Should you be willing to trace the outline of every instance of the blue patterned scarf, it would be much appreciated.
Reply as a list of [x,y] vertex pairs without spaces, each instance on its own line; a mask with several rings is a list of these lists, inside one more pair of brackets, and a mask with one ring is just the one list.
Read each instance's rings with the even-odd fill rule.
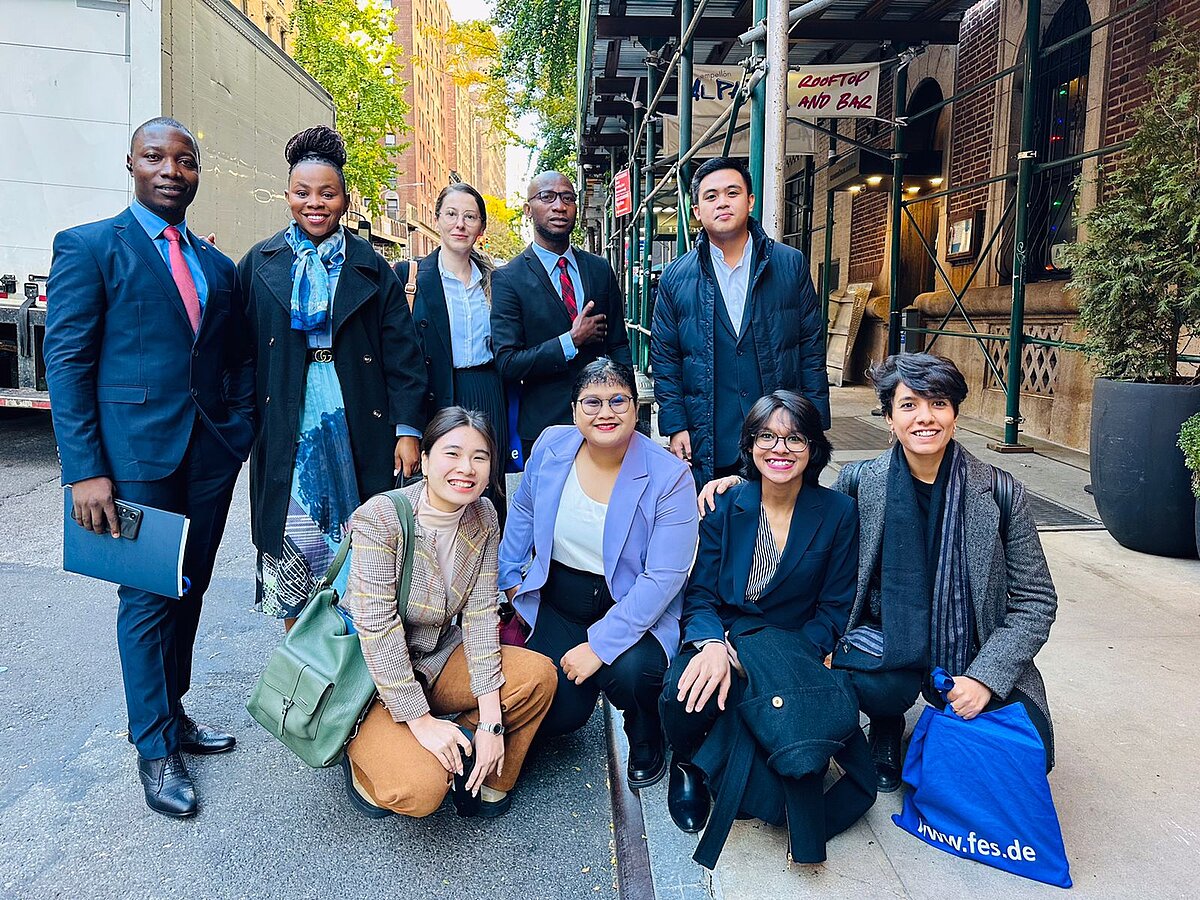
[[327,324],[332,297],[328,270],[336,256],[344,260],[345,238],[341,227],[317,246],[302,232],[297,223],[292,222],[285,232],[285,239],[295,255],[291,273],[292,281],[291,304],[291,329],[307,333],[323,330]]

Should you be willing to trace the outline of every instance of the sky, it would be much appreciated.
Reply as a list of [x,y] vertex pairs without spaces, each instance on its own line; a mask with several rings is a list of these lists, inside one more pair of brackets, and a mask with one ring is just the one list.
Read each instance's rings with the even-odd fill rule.
[[[509,147],[507,159],[507,188],[510,199],[514,193],[523,201],[527,182],[532,174],[533,154],[521,147]],[[467,21],[488,18],[491,14],[493,4],[487,0],[446,0],[455,21]],[[531,116],[526,116],[517,123],[516,131],[524,137],[531,138],[536,135],[536,120]]]

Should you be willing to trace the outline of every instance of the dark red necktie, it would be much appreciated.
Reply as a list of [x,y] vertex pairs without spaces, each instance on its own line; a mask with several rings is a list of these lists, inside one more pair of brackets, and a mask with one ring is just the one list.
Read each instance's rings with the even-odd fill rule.
[[574,321],[578,313],[574,287],[568,272],[568,262],[566,257],[560,257],[557,262],[559,272],[562,300],[569,314],[571,320]]

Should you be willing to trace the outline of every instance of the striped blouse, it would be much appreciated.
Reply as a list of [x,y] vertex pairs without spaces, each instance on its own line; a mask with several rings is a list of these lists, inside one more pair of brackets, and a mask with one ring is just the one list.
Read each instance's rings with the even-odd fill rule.
[[746,591],[746,601],[756,603],[761,594],[774,577],[780,560],[781,554],[776,545],[764,505],[760,509],[759,526]]

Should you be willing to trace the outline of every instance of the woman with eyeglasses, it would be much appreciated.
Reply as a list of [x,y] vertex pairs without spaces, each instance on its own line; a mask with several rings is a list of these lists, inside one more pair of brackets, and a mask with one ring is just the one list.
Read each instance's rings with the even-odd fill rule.
[[411,269],[413,261],[398,261],[393,268],[406,290],[428,370],[429,384],[424,406],[430,419],[439,410],[454,406],[481,411],[492,427],[502,452],[492,461],[497,470],[485,494],[493,503],[503,527],[506,511],[503,489],[504,456],[508,449],[508,421],[505,388],[494,361],[491,327],[491,282],[494,265],[476,246],[487,225],[486,201],[474,187],[462,182],[449,185],[440,192],[435,205],[435,218],[442,245],[416,263],[415,278]]
[[[855,594],[858,559],[858,520],[855,502],[847,495],[819,486],[818,477],[831,458],[832,448],[822,429],[820,414],[811,402],[792,391],[779,390],[757,400],[744,422],[739,445],[745,479],[715,499],[715,508],[701,522],[698,554],[683,601],[683,647],[669,669],[663,693],[664,726],[673,754],[668,795],[668,809],[678,828],[693,833],[703,829],[712,801],[703,771],[691,762],[722,715],[741,698],[747,683],[744,670],[752,662],[738,652],[739,641],[748,633],[771,626],[785,632],[804,657],[819,664],[831,653],[845,626]],[[770,821],[781,808],[783,790],[770,797],[744,800],[743,812]],[[775,682],[772,690],[781,696],[793,684]],[[777,673],[786,683],[793,673]],[[798,730],[793,737],[798,742],[805,736]]]
[[678,647],[682,591],[694,556],[698,523],[694,484],[688,466],[636,430],[637,392],[632,368],[603,357],[584,367],[570,395],[574,424],[548,427],[535,442],[520,486],[515,494],[499,552],[499,583],[530,630],[525,647],[547,655],[559,668],[558,691],[538,734],[549,737],[575,731],[586,723],[601,692],[622,712],[630,749],[626,774],[634,790],[657,783],[667,770],[658,702],[666,669]]

